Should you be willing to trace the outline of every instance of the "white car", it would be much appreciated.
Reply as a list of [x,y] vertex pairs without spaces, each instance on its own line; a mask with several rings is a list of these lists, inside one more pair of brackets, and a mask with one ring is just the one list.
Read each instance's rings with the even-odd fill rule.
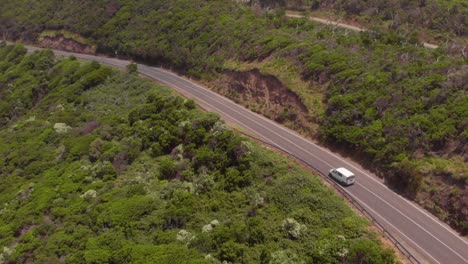
[[331,170],[330,169],[329,175],[341,183],[348,186],[354,184],[355,180],[355,175],[350,171],[345,168],[341,167],[339,168],[335,168]]

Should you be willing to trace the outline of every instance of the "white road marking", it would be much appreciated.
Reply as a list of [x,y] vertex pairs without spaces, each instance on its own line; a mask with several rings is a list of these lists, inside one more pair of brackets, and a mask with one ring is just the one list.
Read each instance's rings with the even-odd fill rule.
[[[324,151],[330,155],[354,168],[359,171],[364,175],[376,182],[386,189],[390,189],[379,181],[362,170],[326,149],[318,145],[303,138],[297,134],[258,114],[251,112],[264,120],[270,123],[301,140],[313,145]],[[198,87],[211,94],[231,103],[235,104],[235,103],[222,96],[176,74],[162,69],[152,68],[159,71],[163,71],[180,79]],[[431,219],[446,230],[462,241],[463,243],[468,244],[468,243],[451,230],[449,229],[420,208],[398,195],[397,196],[401,199]],[[294,145],[329,166],[334,167],[329,164],[308,151],[266,127],[262,125],[259,125]],[[107,62],[104,60],[111,60],[111,58],[104,58],[102,62],[108,64],[120,67],[123,65]],[[381,217],[386,222],[391,225],[390,223],[369,207],[366,205],[369,209]],[[234,109],[227,107],[230,109],[245,117],[245,115]],[[423,249],[403,234],[402,234],[419,248],[424,251]],[[410,219],[414,223],[416,224],[432,236],[435,237],[426,230]],[[197,99],[204,102],[206,105],[211,105],[202,99]],[[222,111],[227,116],[235,120],[232,116]],[[453,251],[447,245],[436,238],[441,243]],[[247,126],[238,120],[239,123],[241,123],[248,128],[254,131],[256,131]],[[362,203],[363,202],[347,191],[351,195],[356,199]],[[374,193],[370,192],[388,204],[389,204]],[[173,87],[175,87],[166,81],[165,83]],[[88,57],[90,60],[97,60],[94,58]],[[370,190],[361,185],[359,185],[369,191]],[[400,211],[392,206],[397,211],[402,214]],[[248,117],[247,118],[254,122],[256,122]],[[460,257],[464,260],[466,260],[455,252]],[[248,111],[247,109],[243,108],[243,110]],[[78,54],[79,56],[83,54]]]
[[[435,262],[440,264],[440,262],[438,261],[431,255],[417,244],[412,240],[404,234],[402,232],[383,217],[375,211],[369,206],[354,195],[350,194],[353,198],[357,200],[357,201],[365,206],[376,215],[378,216],[384,221],[398,232],[403,236],[410,241],[416,246],[424,253],[435,261]],[[344,188],[341,189],[345,190]]]
[[[263,116],[253,112],[251,112],[264,120],[301,140],[313,145],[319,148],[323,151],[350,166],[377,183],[388,190],[388,187],[364,171],[324,148],[303,138],[295,132],[291,131]],[[180,82],[185,81],[207,92],[207,94],[215,96],[223,100],[236,105],[239,106],[230,100],[212,91],[174,73],[163,69],[146,66],[150,69],[163,72],[178,78],[173,80]],[[399,195],[395,195],[427,216],[439,225],[459,239],[464,243],[468,245],[468,243],[451,230],[418,207]],[[334,166],[321,159],[316,155],[305,149],[279,134],[264,126],[259,124],[260,126],[276,135],[305,152],[314,157],[323,163],[333,168]],[[389,205],[394,209],[428,233],[464,260],[468,262],[467,260],[462,257],[452,249],[429,232],[397,209],[374,193],[373,194],[377,197]],[[255,122],[255,120],[253,120],[237,110],[227,105],[224,106],[249,119],[250,121]],[[116,63],[109,63],[108,64],[121,67],[121,65]],[[235,121],[236,119],[223,111],[221,111]],[[246,125],[238,120],[238,121],[251,130],[255,131],[255,130]],[[210,105],[207,101],[202,100],[205,104]],[[359,185],[369,191],[371,191],[362,185]],[[240,108],[246,111],[250,111],[242,107]],[[168,82],[164,82],[168,85],[173,86]],[[276,144],[269,140],[270,143]],[[108,60],[111,61],[110,57]]]
[[360,186],[366,190],[371,193],[379,199],[398,212],[406,218],[412,222],[423,230],[446,247],[466,262],[468,263],[468,260],[467,260],[455,251],[450,247],[436,237],[430,232],[420,225],[410,218],[404,214],[398,209],[380,197],[375,193],[364,186],[358,182],[355,183]]
[[[299,149],[300,149],[306,153],[314,157],[331,168],[333,168],[333,166],[327,162],[323,160],[314,154],[298,145],[265,126],[261,124],[255,122],[255,120],[254,120],[233,108],[228,105],[223,105],[226,107],[244,117],[255,123],[263,128],[268,131],[276,135],[280,138],[288,142],[292,145],[293,145]],[[242,124],[249,129],[253,131],[255,131],[255,129],[253,129],[241,121],[237,119],[233,119]],[[197,99],[202,101],[206,104],[210,105],[209,103],[204,100],[199,98],[200,99]],[[218,108],[218,111],[225,113],[225,112]],[[201,93],[199,91],[195,90],[193,90],[197,93]],[[275,143],[272,143],[277,146],[279,146]],[[177,81],[179,80],[175,80],[173,81]]]
[[[276,127],[294,136],[298,139],[306,142],[313,145],[318,148],[330,155],[350,166],[377,183],[382,187],[389,190],[402,200],[422,213],[427,216],[431,218],[433,221],[456,237],[465,244],[468,245],[468,242],[463,239],[456,233],[441,223],[431,215],[427,213],[423,210],[406,199],[397,194],[381,182],[376,179],[371,175],[352,164],[340,157],[326,149],[320,146],[313,142],[309,141],[305,139],[294,131],[290,130],[263,116],[254,112],[250,112],[265,121],[270,123]],[[180,76],[172,72],[166,70],[153,67],[153,69],[164,72],[186,81],[202,89],[219,98],[234,104],[242,109],[246,111],[251,111],[241,106],[230,100],[214,92]],[[327,163],[326,164],[334,167]],[[234,109],[228,107],[232,110]],[[240,114],[240,112],[236,111],[237,112]]]
[[312,142],[309,142],[319,148],[323,151],[333,156],[337,159],[341,161],[365,175],[380,185],[384,188],[389,190],[402,200],[425,215],[430,218],[436,223],[456,237],[465,244],[468,245],[468,242],[461,238],[459,234],[455,233],[454,231],[449,228],[448,228],[443,224],[436,218],[433,215],[429,214],[422,209],[412,203],[406,199],[397,194],[391,190],[384,184],[376,179],[371,175],[345,160],[326,149]]
[[[360,184],[359,185],[371,193],[379,199],[390,206],[392,208],[407,219],[419,227],[455,254],[466,262],[468,261],[447,245],[436,237],[431,233],[420,225],[410,218],[408,216],[392,205],[367,188]],[[259,123],[255,123],[258,125],[274,134],[310,155],[314,157],[318,160],[327,165],[333,167],[332,165],[325,161],[320,158],[314,154],[279,134],[265,126]],[[223,105],[226,107],[253,122],[256,121],[233,108],[228,105]],[[196,84],[195,84],[188,80],[182,80],[190,83],[197,86],[207,92],[207,90]],[[204,94],[199,91],[192,89],[195,92],[205,96],[211,94],[212,92]],[[237,121],[242,124],[249,129],[255,131],[255,130],[239,120]],[[186,85],[183,83],[181,81],[172,79],[173,81],[177,81],[182,85]],[[202,99],[198,99],[200,100],[209,105],[209,103]],[[345,189],[344,189],[348,194],[352,194]],[[217,109],[221,112],[226,113],[220,109]],[[307,143],[311,144],[311,142],[304,140]],[[181,78],[177,74],[176,77]],[[366,175],[370,178],[372,176]],[[219,96],[223,99],[224,97]],[[419,248],[421,247],[416,244]],[[213,95],[218,95],[217,93]],[[411,242],[415,242],[411,240]]]

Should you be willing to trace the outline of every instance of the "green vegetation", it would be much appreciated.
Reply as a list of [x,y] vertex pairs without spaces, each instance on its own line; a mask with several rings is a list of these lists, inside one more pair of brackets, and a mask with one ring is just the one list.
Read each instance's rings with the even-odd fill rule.
[[95,63],[82,63],[71,57],[60,61],[48,50],[27,55],[23,46],[2,46],[0,50],[0,101],[2,113],[0,131],[0,248],[4,248],[0,255],[1,263],[157,263],[219,263],[225,261],[232,263],[343,263],[395,263],[394,253],[380,245],[375,234],[368,229],[368,223],[357,215],[318,179],[284,158],[234,134],[213,114],[200,112],[193,102],[175,96],[166,88],[154,85],[131,74],[122,73]]
[[[343,17],[346,19],[356,21],[368,28],[377,27],[386,30],[398,31],[405,35],[411,35],[423,39],[427,42],[441,44],[454,43],[453,49],[461,50],[467,41],[462,39],[468,36],[467,26],[468,3],[462,0],[423,0],[417,1],[395,0],[389,1],[371,0],[365,1],[353,0],[349,1],[337,0],[258,0],[265,6],[279,6],[290,9],[296,10],[318,12],[326,12],[326,14],[337,17]],[[456,55],[462,55],[458,51]]]
[[38,40],[40,41],[45,38],[53,38],[62,36],[68,39],[70,39],[84,45],[88,45],[92,46],[94,44],[89,41],[89,40],[84,38],[79,35],[63,30],[55,31],[49,30],[47,30],[42,32],[39,36]]
[[[265,72],[278,75],[299,96],[309,112],[305,119],[315,124],[294,127],[295,120],[283,121],[293,128],[303,127],[312,128],[303,132],[348,149],[347,153],[360,153],[376,169],[383,172],[389,184],[420,203],[462,232],[468,232],[467,192],[468,174],[462,161],[467,161],[467,140],[468,100],[466,94],[466,59],[448,56],[443,49],[426,50],[415,35],[404,36],[394,31],[382,32],[378,30],[360,33],[315,24],[304,19],[285,19],[281,12],[256,12],[233,1],[214,0],[134,1],[88,1],[84,2],[50,0],[38,2],[20,1],[1,1],[0,6],[0,33],[7,38],[35,41],[45,29],[64,30],[78,34],[94,42],[101,52],[127,56],[157,64],[165,64],[185,73],[208,81],[218,78],[225,69],[234,65],[256,65]],[[285,109],[283,119],[296,115]],[[323,105],[313,98],[323,98]],[[441,190],[433,195],[435,185]],[[324,93],[317,97],[317,91]]]

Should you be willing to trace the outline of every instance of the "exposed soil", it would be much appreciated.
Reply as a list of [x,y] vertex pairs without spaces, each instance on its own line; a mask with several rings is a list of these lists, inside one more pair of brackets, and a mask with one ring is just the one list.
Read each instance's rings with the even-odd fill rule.
[[[320,144],[333,152],[350,159],[358,163],[381,178],[383,183],[397,193],[410,200],[414,201],[435,216],[449,225],[463,236],[468,235],[468,180],[462,179],[456,179],[449,173],[431,173],[422,175],[422,187],[415,192],[407,192],[396,186],[402,182],[392,183],[391,175],[394,174],[387,171],[383,170],[376,164],[370,160],[366,154],[358,151],[353,152],[345,145],[321,139]],[[459,144],[455,152],[465,156],[466,152],[458,150]]]
[[468,229],[464,226],[463,221],[467,221],[468,217],[468,191],[466,188],[466,184],[462,186],[455,184],[448,184],[446,181],[446,177],[440,176],[430,180],[431,190],[423,190],[419,192],[416,201],[433,214],[446,222],[455,229],[459,230],[463,236],[467,235]]
[[66,38],[62,36],[58,36],[56,37],[44,37],[40,40],[38,42],[39,46],[43,48],[46,48],[62,50],[70,52],[72,52],[90,54],[95,54],[96,52],[96,48],[85,44],[80,43],[72,39]]
[[221,77],[216,80],[209,83],[211,89],[233,100],[238,103],[243,105],[254,111],[280,123],[291,122],[290,127],[293,123],[293,128],[300,131],[309,131],[308,111],[306,106],[302,102],[298,95],[287,88],[282,82],[272,75],[263,74],[257,69],[245,71],[239,71],[227,70],[222,73]]

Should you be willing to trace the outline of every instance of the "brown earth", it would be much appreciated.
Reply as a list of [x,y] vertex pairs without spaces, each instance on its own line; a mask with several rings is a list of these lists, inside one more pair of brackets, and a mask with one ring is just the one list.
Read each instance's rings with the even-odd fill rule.
[[288,126],[300,131],[310,131],[310,125],[307,107],[303,104],[299,96],[290,90],[278,79],[274,76],[261,73],[258,69],[253,69],[246,71],[239,71],[227,70],[222,73],[220,78],[210,82],[208,86],[213,90],[220,94],[225,96],[236,102],[245,106],[253,111],[265,116],[280,123],[285,123],[290,122]]
[[425,188],[419,192],[415,200],[426,209],[454,228],[459,230],[463,236],[467,234],[468,229],[464,226],[463,222],[468,220],[468,189],[466,189],[466,183],[460,186],[461,180],[459,184],[452,184],[447,182],[447,177],[441,176],[430,179],[429,188]]
[[95,54],[96,52],[96,48],[85,44],[80,43],[72,39],[67,38],[63,36],[58,36],[56,37],[46,37],[40,38],[42,39],[38,41],[39,46],[43,48],[47,48],[67,51],[70,52],[82,53],[89,54]]

